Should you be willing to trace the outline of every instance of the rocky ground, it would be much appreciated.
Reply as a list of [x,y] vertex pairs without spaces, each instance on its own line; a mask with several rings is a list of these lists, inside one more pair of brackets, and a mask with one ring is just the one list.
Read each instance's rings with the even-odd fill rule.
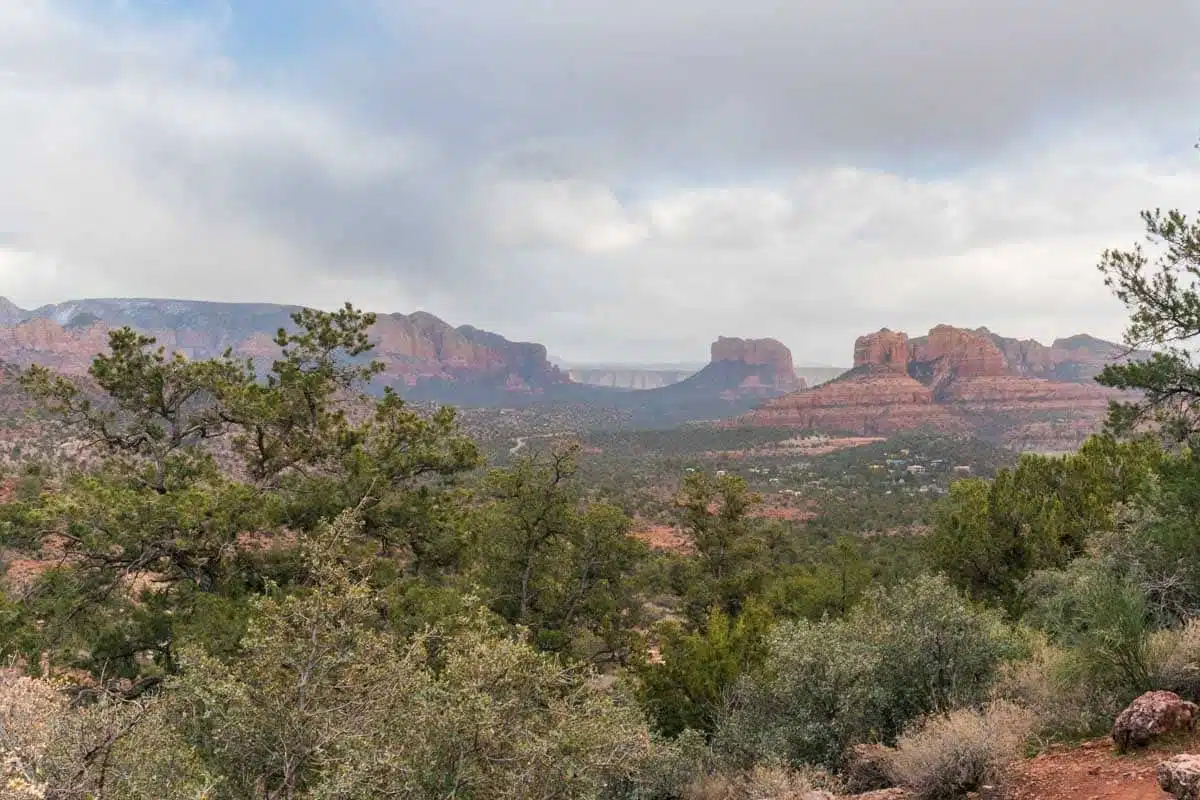
[[1017,765],[1012,784],[1002,796],[1006,800],[1133,800],[1163,800],[1172,797],[1159,788],[1155,773],[1157,765],[1171,756],[1183,752],[1200,752],[1200,736],[1156,742],[1145,749],[1122,755],[1117,754],[1110,738],[1099,739],[1073,747],[1057,747]]

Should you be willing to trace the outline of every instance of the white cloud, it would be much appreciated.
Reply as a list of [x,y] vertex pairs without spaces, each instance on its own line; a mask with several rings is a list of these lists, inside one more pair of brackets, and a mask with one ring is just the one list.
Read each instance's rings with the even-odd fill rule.
[[[1139,89],[1192,56],[1184,49],[1133,64],[1127,77],[1090,48],[1117,24],[1118,12],[1053,11],[1031,3],[976,3],[974,13],[925,0],[911,19],[894,19],[866,0],[850,5],[880,11],[861,34],[877,46],[883,68],[834,51],[856,33],[844,10],[767,13],[776,3],[700,3],[685,21],[668,1],[635,16],[628,3],[604,18],[601,33],[562,16],[600,17],[599,5],[581,0],[545,9],[543,29],[518,13],[526,0],[498,0],[478,11],[498,18],[487,31],[467,25],[464,3],[411,4],[406,16],[429,41],[400,49],[426,70],[420,83],[370,83],[328,67],[328,85],[365,99],[357,103],[292,84],[256,80],[224,47],[225,17],[126,22],[123,17],[85,18],[56,0],[0,4],[0,293],[26,305],[97,295],[153,295],[337,305],[344,298],[380,311],[426,308],[450,319],[537,341],[569,360],[701,360],[715,335],[774,336],[790,344],[797,359],[846,363],[856,334],[886,325],[918,333],[943,321],[1045,340],[1081,331],[1119,336],[1123,315],[1093,269],[1101,250],[1138,240],[1143,206],[1192,207],[1200,193],[1200,166],[1177,119],[1197,97],[1185,70],[1176,109],[1137,101]],[[996,73],[1021,40],[982,41],[995,25],[1028,35],[1029,60],[1054,78],[1030,86],[1027,63]],[[1086,90],[1067,61],[1068,43],[1113,84]],[[671,58],[745,45],[753,33],[764,38],[743,56],[671,66]],[[1172,46],[1178,32],[1134,22],[1150,41],[1121,43],[1122,50]],[[905,41],[907,26],[938,19],[924,44]],[[971,156],[935,170],[942,147]],[[362,56],[387,78],[388,55],[373,51]],[[1145,112],[1101,127],[1127,103]],[[1055,137],[1041,126],[1046,108],[1057,109]],[[1001,84],[994,108],[983,97],[987,81]],[[1170,21],[1176,0],[1153,0]],[[568,27],[561,43],[549,28],[555,19]],[[956,30],[981,49],[954,45]],[[1160,143],[1174,135],[1178,144],[1164,157]]]
[[506,179],[482,190],[484,222],[498,246],[515,249],[560,248],[564,251],[585,254],[630,248],[646,238],[647,227],[633,219],[611,190],[606,187],[577,180],[520,180]]

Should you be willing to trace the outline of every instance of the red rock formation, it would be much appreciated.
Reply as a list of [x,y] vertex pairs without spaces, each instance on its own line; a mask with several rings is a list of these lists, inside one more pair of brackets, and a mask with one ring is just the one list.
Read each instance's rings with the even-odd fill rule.
[[988,336],[1002,352],[1008,365],[1022,375],[1029,377],[1051,377],[1057,364],[1065,360],[1065,354],[1031,339],[1021,340],[1002,337],[993,334],[984,327],[977,332]]
[[[1034,378],[1029,374],[1055,375],[1066,366],[1073,375],[1079,352],[997,337],[985,329],[973,331],[940,324],[923,337],[910,340],[905,334],[886,329],[860,337],[855,344],[855,368],[842,377],[815,388],[773,399],[739,421],[743,424],[786,427],[863,435],[880,435],[927,427],[947,432],[981,434],[1022,449],[1069,449],[1100,428],[1110,400],[1119,394],[1096,384]],[[1090,337],[1084,352],[1091,358],[1097,349]]]
[[934,383],[951,378],[1007,375],[1012,373],[1004,354],[986,334],[938,324],[928,335],[910,342],[909,361],[933,365]]
[[[570,378],[549,363],[542,345],[511,342],[499,336],[465,326],[459,330],[428,313],[419,312],[410,316],[396,314],[379,316],[371,333],[376,346],[373,356],[384,364],[383,378],[412,386],[424,379],[454,381],[479,379],[514,392],[531,392],[546,384],[567,382]],[[0,360],[19,365],[39,364],[69,375],[85,375],[95,355],[107,349],[108,325],[98,321],[90,325],[65,327],[47,317],[36,317],[9,327],[0,326]],[[258,364],[268,364],[279,355],[274,330],[244,330],[239,337],[230,337],[221,327],[182,327],[144,330],[170,352],[179,352],[190,358],[216,357],[230,347],[236,357],[254,359]]]
[[0,328],[0,360],[19,365],[36,364],[69,374],[81,375],[87,372],[93,356],[107,348],[107,328],[101,324],[67,329],[51,320],[43,319],[32,319],[7,328]]
[[844,377],[809,390],[791,394],[769,401],[740,421],[770,427],[786,427],[870,436],[884,435],[928,425],[945,430],[959,430],[964,427],[942,407],[935,403],[932,390],[912,378],[889,367],[881,370],[880,365],[866,365]]
[[711,365],[723,362],[736,362],[751,367],[766,367],[766,370],[758,370],[743,379],[737,387],[728,387],[734,391],[758,392],[768,390],[790,392],[805,388],[805,382],[795,374],[791,351],[778,340],[772,338],[756,339],[746,339],[720,336],[711,346]]
[[1134,747],[1144,747],[1155,739],[1171,733],[1195,731],[1200,709],[1195,703],[1185,701],[1176,694],[1168,691],[1150,691],[1140,696],[1116,717],[1111,735],[1118,752],[1123,753]]
[[720,361],[724,360],[739,361],[755,365],[771,365],[781,372],[793,372],[793,364],[791,352],[785,345],[773,338],[753,339],[720,336],[710,347],[711,361]]
[[909,341],[906,333],[893,332],[885,328],[878,332],[860,337],[856,340],[854,354],[854,367],[880,367],[899,372],[906,372],[909,358]]

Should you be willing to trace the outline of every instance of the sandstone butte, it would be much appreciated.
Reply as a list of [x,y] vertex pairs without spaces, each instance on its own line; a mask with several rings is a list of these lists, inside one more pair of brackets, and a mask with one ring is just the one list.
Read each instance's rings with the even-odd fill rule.
[[[423,379],[456,381],[465,379],[489,381],[515,391],[534,392],[548,384],[569,382],[568,376],[549,363],[546,350],[541,344],[511,342],[497,335],[464,326],[458,330],[429,313],[419,312],[409,315],[400,314],[380,315],[371,333],[376,343],[375,357],[385,364],[384,376],[394,382],[414,385]],[[52,319],[39,317],[0,327],[0,361],[20,365],[39,364],[69,375],[85,375],[95,355],[107,349],[108,325],[99,320],[63,326]],[[230,347],[236,357],[253,359],[266,365],[279,354],[272,331],[248,331],[234,338],[215,325],[142,330],[170,352],[179,352],[191,358],[217,357]]]
[[730,386],[726,389],[736,393],[771,392],[792,392],[804,389],[807,384],[795,373],[791,350],[774,338],[752,339],[720,336],[710,347],[710,366],[719,365],[723,362],[735,362],[749,368],[736,387]]
[[770,400],[757,410],[737,420],[738,424],[791,427],[859,435],[887,435],[901,431],[928,428],[947,433],[980,435],[1020,449],[1071,449],[1098,428],[1110,400],[1121,395],[1092,381],[1105,364],[1124,357],[1144,357],[1145,353],[1126,354],[1120,346],[1082,335],[1056,341],[1050,348],[1031,340],[1020,341],[997,336],[983,327],[974,331],[941,324],[919,339],[886,329],[860,337],[855,343],[853,368],[838,379],[814,388]]

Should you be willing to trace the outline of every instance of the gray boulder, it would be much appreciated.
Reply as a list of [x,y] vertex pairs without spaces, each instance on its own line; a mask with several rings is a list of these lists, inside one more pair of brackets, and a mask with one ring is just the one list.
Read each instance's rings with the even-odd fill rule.
[[1158,765],[1156,775],[1159,787],[1179,800],[1200,800],[1200,755],[1182,754],[1165,761]]

